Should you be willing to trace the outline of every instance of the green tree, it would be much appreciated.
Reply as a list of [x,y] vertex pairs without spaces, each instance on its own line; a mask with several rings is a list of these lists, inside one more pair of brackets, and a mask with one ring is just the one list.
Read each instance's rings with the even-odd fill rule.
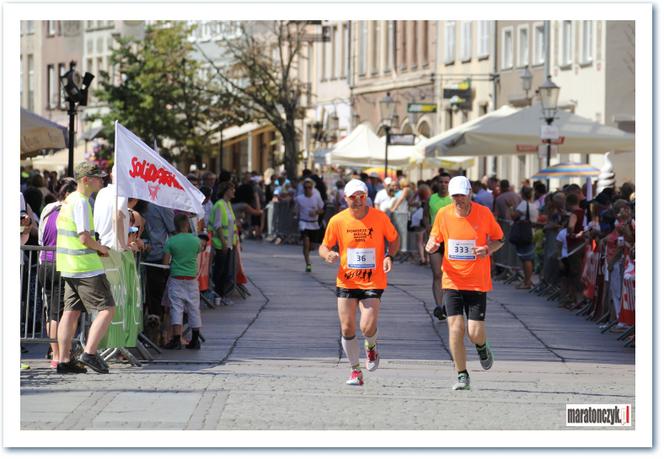
[[210,64],[214,66],[222,89],[227,91],[227,97],[235,97],[253,119],[270,123],[279,133],[283,140],[285,152],[283,161],[287,174],[291,177],[295,177],[300,156],[298,149],[298,131],[295,120],[302,118],[303,111],[301,101],[307,87],[298,77],[298,66],[303,59],[302,50],[307,38],[308,23],[304,21],[261,21],[249,23],[239,23],[240,33],[223,39],[220,44],[229,62],[224,66],[209,60]]
[[144,39],[128,38],[117,38],[117,45],[111,55],[113,75],[101,71],[100,88],[95,94],[108,110],[93,117],[101,119],[104,127],[103,136],[112,143],[114,139],[113,124],[116,119],[151,146],[156,143],[162,155],[170,160],[177,156],[177,161],[185,166],[193,162],[200,164],[202,156],[213,149],[211,138],[219,129],[219,104],[221,100],[216,84],[200,77],[201,63],[193,58],[193,47],[187,38],[192,29],[182,22],[168,22],[147,26]]

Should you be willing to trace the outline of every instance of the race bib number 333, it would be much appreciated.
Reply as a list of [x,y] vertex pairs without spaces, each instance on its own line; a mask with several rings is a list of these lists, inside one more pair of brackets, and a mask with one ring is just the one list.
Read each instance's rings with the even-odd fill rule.
[[475,260],[476,258],[474,252],[475,244],[475,240],[464,240],[448,239],[447,255],[449,260]]
[[375,248],[347,248],[347,267],[353,269],[375,269],[376,263]]

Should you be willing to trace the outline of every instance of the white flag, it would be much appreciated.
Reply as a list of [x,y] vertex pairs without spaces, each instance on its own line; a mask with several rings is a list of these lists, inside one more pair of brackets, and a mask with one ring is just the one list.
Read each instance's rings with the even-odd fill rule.
[[175,168],[167,162],[163,158],[129,130],[116,121],[115,126],[115,152],[116,176],[113,180],[117,183],[118,195],[124,197],[141,199],[165,207],[195,213],[201,218],[204,214],[202,203],[206,197]]

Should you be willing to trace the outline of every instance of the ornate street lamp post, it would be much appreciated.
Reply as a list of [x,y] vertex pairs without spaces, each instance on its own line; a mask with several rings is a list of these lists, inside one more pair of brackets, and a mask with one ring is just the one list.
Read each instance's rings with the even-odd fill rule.
[[528,66],[525,66],[520,76],[522,87],[526,95],[526,98],[530,106],[529,94],[530,89],[531,91],[533,75],[529,70]]
[[391,97],[389,91],[384,98],[380,102],[380,109],[383,126],[386,132],[385,145],[385,164],[384,177],[388,177],[388,147],[390,143],[390,132],[396,106],[395,100]]
[[[555,84],[551,79],[551,75],[549,74],[543,84],[537,89],[540,97],[543,116],[548,126],[553,124],[557,110],[558,99],[560,91],[560,87]],[[550,137],[547,141],[547,150],[546,167],[550,166],[551,154],[551,140]],[[549,181],[547,178],[547,190],[549,187]]]
[[67,112],[69,116],[68,161],[68,167],[67,174],[72,178],[74,174],[73,170],[75,134],[75,117],[77,113],[77,105],[82,106],[87,106],[89,84],[95,78],[93,74],[86,72],[82,79],[79,72],[76,71],[76,62],[71,60],[69,69],[65,74],[60,76],[60,82],[67,96],[65,100],[69,103]]

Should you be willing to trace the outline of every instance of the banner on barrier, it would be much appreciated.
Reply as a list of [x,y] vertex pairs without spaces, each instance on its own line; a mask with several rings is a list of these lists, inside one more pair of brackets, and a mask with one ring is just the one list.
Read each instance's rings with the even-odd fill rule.
[[138,333],[142,331],[143,312],[142,307],[141,289],[134,253],[129,251],[121,252],[109,249],[109,257],[101,257],[116,305],[115,313],[112,322],[106,335],[99,344],[99,348],[135,347]]

